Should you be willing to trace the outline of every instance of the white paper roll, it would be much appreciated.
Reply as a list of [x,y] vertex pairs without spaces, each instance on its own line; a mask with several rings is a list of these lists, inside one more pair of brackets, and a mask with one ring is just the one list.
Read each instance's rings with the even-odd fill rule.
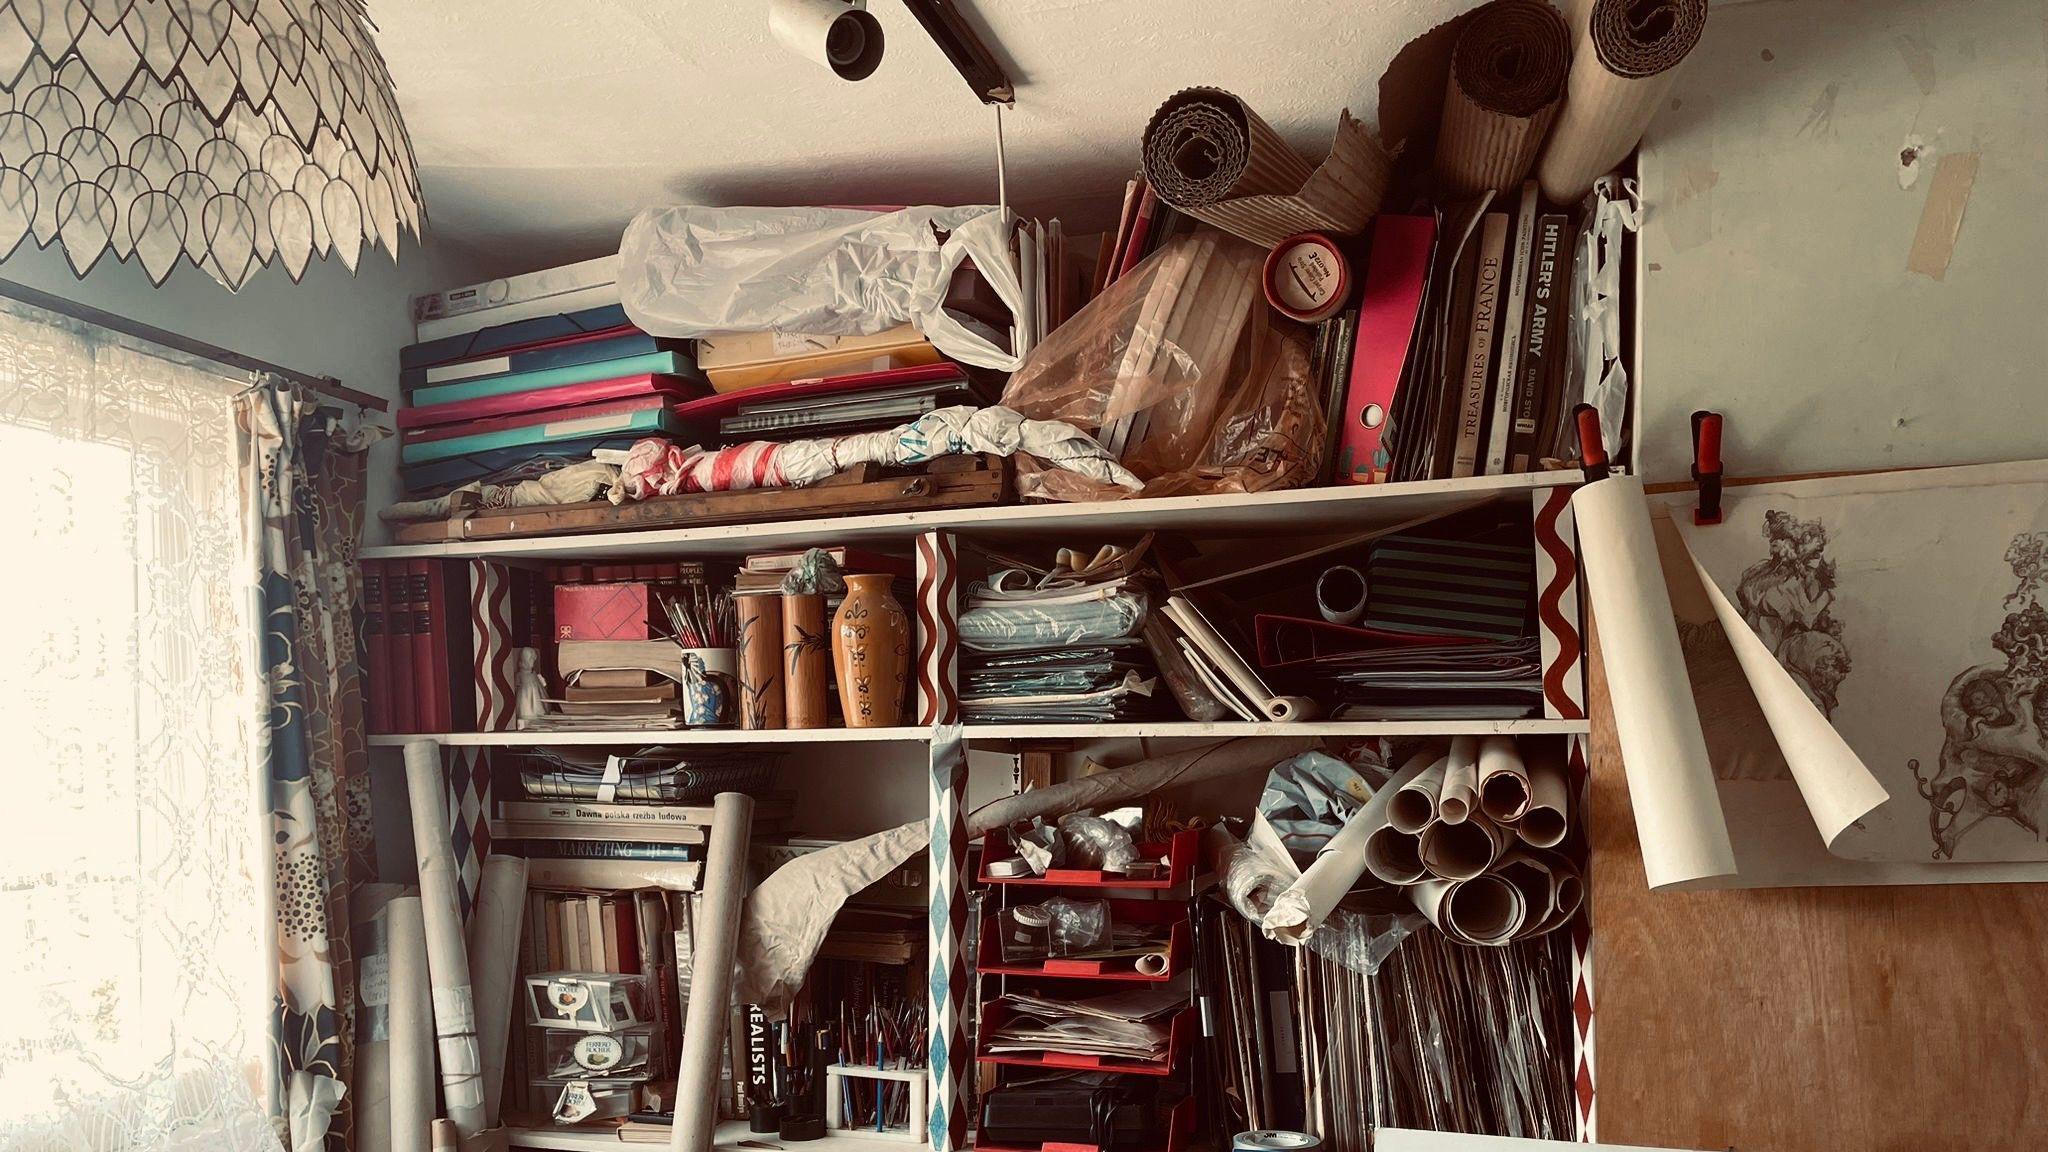
[[700,919],[693,920],[695,934],[692,985],[687,1009],[679,1064],[671,1147],[676,1152],[711,1152],[717,1119],[717,1082],[729,1022],[733,969],[742,903],[747,894],[746,867],[753,809],[753,799],[740,793],[719,793],[714,800],[713,824],[709,839]]
[[1470,735],[1455,737],[1451,743],[1437,804],[1437,815],[1442,822],[1456,824],[1464,822],[1476,807],[1478,798],[1478,738]]
[[1510,942],[1525,923],[1527,912],[1521,892],[1512,884],[1496,875],[1484,875],[1461,881],[1437,880],[1426,881],[1406,889],[1415,905],[1443,934],[1463,943],[1484,946],[1500,946]]
[[1433,762],[1430,753],[1417,753],[1332,837],[1306,871],[1277,897],[1260,924],[1268,937],[1295,946],[1304,943],[1366,870],[1367,844],[1372,832],[1387,825],[1386,810],[1396,791]]
[[1475,816],[1457,823],[1440,820],[1422,833],[1420,840],[1420,859],[1430,874],[1441,879],[1460,880],[1478,876],[1490,869],[1512,842],[1513,834],[1483,816]]
[[1443,786],[1448,756],[1436,756],[1426,769],[1399,787],[1390,799],[1387,822],[1394,828],[1411,835],[1418,835],[1437,819],[1438,799]]
[[1324,570],[1318,577],[1315,592],[1319,612],[1326,621],[1343,625],[1354,625],[1363,617],[1367,603],[1367,585],[1365,575],[1353,566],[1338,565]]
[[486,1128],[499,1124],[507,1043],[513,1023],[517,960],[527,891],[527,861],[518,857],[491,855],[482,866],[478,903],[471,919],[468,946],[471,973],[475,982],[478,1042],[482,1063]]
[[1368,834],[1366,845],[1366,868],[1374,877],[1387,883],[1399,885],[1413,884],[1425,878],[1427,874],[1420,857],[1420,838],[1415,834],[1403,831],[1388,824],[1383,824]]
[[437,1111],[434,1054],[435,1045],[431,985],[421,898],[415,894],[392,899],[385,909],[390,958],[390,977],[388,1133],[385,1137],[391,1152],[429,1152],[429,1127]]
[[1135,970],[1139,975],[1160,976],[1167,972],[1169,965],[1169,956],[1164,952],[1143,954],[1135,960]]
[[1556,750],[1539,746],[1532,753],[1527,765],[1529,777],[1530,799],[1516,825],[1517,834],[1526,843],[1539,848],[1554,848],[1563,841],[1568,832],[1569,784],[1566,766]]
[[1689,684],[1640,480],[1631,476],[1615,476],[1582,486],[1572,499],[1581,540],[1580,554],[1604,663],[1607,684],[1649,886],[1653,889],[1697,885],[1737,871],[1699,719]]
[[1514,739],[1504,735],[1492,735],[1481,740],[1478,766],[1480,811],[1498,823],[1510,824],[1521,817],[1529,803],[1529,776]]
[[389,1045],[391,992],[388,918],[384,912],[391,901],[405,894],[403,886],[375,883],[362,885],[351,897],[352,932],[355,945],[358,992],[355,1076],[347,1097],[352,1101],[356,1152],[390,1152],[391,1121],[389,1107],[390,1069]]
[[444,1112],[462,1136],[472,1136],[485,1128],[481,1058],[476,1031],[476,1013],[461,915],[439,744],[423,740],[406,743],[404,754],[427,943]]

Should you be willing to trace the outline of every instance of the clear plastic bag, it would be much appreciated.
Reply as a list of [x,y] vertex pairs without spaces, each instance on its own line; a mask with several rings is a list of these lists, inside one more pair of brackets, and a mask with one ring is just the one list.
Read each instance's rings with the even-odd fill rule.
[[[1168,242],[1036,346],[1006,386],[1002,404],[1035,419],[1061,420],[1089,432],[1145,483],[1142,496],[1266,491],[1311,483],[1322,461],[1324,423],[1317,388],[1310,376],[1310,330],[1275,315],[1262,298],[1262,251],[1212,230],[1204,229]],[[1029,499],[1076,500],[1120,499],[1134,493],[1046,468],[1019,457],[1018,491]]]
[[[1340,904],[1305,940],[1306,948],[1359,974],[1371,976],[1405,938],[1428,921],[1413,909],[1390,911],[1357,911]],[[1210,830],[1211,844],[1222,875],[1221,892],[1233,909],[1255,925],[1259,925],[1277,897],[1299,877],[1299,870],[1220,828]]]
[[1148,600],[1141,590],[1130,589],[1094,600],[1037,605],[1026,602],[970,608],[960,616],[958,624],[961,642],[976,650],[998,650],[1048,647],[1065,644],[1093,644],[1130,637],[1138,631],[1147,616]]

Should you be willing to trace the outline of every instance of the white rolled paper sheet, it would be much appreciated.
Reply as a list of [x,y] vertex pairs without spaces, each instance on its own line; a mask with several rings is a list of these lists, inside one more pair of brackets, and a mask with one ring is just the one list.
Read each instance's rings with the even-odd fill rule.
[[482,865],[477,905],[470,920],[469,958],[476,996],[478,1041],[482,1062],[486,1127],[495,1127],[499,1124],[507,1046],[513,1019],[521,926],[526,904],[528,868],[524,858],[492,855]]
[[1168,953],[1156,952],[1138,956],[1135,962],[1135,970],[1138,974],[1148,976],[1161,976],[1167,972],[1169,965]]
[[428,1152],[429,1128],[436,1112],[433,1002],[421,897],[414,894],[391,899],[385,911],[390,961],[389,1081],[387,1145],[392,1152]]
[[1440,755],[1432,758],[1426,768],[1396,790],[1389,803],[1388,820],[1391,827],[1409,835],[1418,835],[1437,819],[1438,800],[1444,781],[1449,757]]
[[1423,865],[1433,877],[1450,880],[1470,879],[1488,871],[1514,841],[1513,833],[1483,816],[1476,816],[1456,824],[1441,820],[1424,831],[1420,839],[1420,855]]
[[711,1152],[717,1119],[718,1076],[730,1017],[733,970],[742,904],[747,895],[746,868],[754,806],[752,799],[742,793],[722,792],[714,800],[713,823],[707,847],[701,918],[692,920],[695,934],[692,982],[677,1073],[676,1100],[671,1138],[672,1152]]
[[405,894],[404,887],[393,884],[365,884],[351,896],[351,917],[357,964],[357,1035],[354,1082],[349,1088],[357,1152],[390,1152],[391,1125],[389,1112],[391,975],[388,921],[384,911],[391,901]]
[[1438,796],[1437,815],[1445,823],[1456,824],[1464,822],[1476,808],[1478,797],[1478,738],[1470,735],[1454,737],[1449,750],[1442,787]]
[[426,935],[443,1106],[446,1116],[465,1138],[485,1129],[485,1114],[477,1020],[459,900],[440,749],[435,741],[423,740],[406,743],[404,755]]
[[1327,843],[1307,870],[1276,898],[1260,924],[1268,938],[1299,947],[1314,932],[1366,870],[1366,845],[1373,831],[1387,825],[1386,808],[1399,788],[1428,766],[1429,757],[1418,753],[1362,806]]
[[1599,639],[1609,693],[1649,888],[1656,889],[1703,885],[1737,871],[1698,714],[1688,680],[1640,480],[1632,476],[1613,476],[1582,486],[1572,498],[1579,531],[1581,561]]
[[1354,625],[1363,617],[1367,604],[1368,591],[1365,575],[1356,568],[1346,565],[1337,565],[1324,570],[1318,577],[1315,589],[1318,611],[1326,621],[1342,625]]
[[1508,824],[1518,820],[1526,809],[1530,798],[1528,772],[1514,738],[1503,735],[1492,735],[1481,740],[1478,766],[1480,811],[1500,824]]
[[1516,823],[1517,836],[1524,842],[1538,848],[1555,848],[1567,836],[1570,785],[1566,768],[1561,756],[1555,749],[1539,746],[1532,753],[1526,765],[1529,776],[1530,799]]
[[1366,845],[1366,869],[1376,878],[1389,884],[1404,885],[1415,883],[1425,878],[1427,874],[1420,857],[1420,838],[1416,834],[1403,831],[1388,824],[1384,824],[1368,833]]
[[1488,874],[1464,880],[1429,880],[1406,889],[1413,903],[1435,927],[1454,940],[1471,945],[1502,946],[1513,940],[1524,924],[1528,913],[1520,889],[1500,876]]
[[1563,856],[1537,849],[1517,848],[1509,851],[1496,866],[1494,873],[1514,885],[1523,895],[1528,915],[1518,938],[1529,938],[1547,933],[1567,923],[1583,901],[1583,884],[1575,866]]

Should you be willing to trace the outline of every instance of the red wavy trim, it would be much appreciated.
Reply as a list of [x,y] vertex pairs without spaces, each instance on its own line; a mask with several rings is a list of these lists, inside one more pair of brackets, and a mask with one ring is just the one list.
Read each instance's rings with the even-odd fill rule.
[[1550,489],[1548,499],[1535,518],[1536,541],[1554,563],[1551,578],[1539,595],[1538,612],[1542,625],[1556,636],[1560,647],[1559,655],[1543,673],[1544,694],[1564,719],[1582,719],[1586,715],[1582,706],[1566,689],[1566,678],[1583,656],[1583,643],[1575,624],[1563,614],[1560,605],[1563,594],[1577,577],[1576,555],[1562,539],[1557,523],[1570,499],[1571,489],[1560,487]]

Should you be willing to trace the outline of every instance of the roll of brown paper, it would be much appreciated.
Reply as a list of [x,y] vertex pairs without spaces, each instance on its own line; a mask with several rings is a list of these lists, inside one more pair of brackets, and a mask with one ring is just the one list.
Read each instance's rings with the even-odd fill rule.
[[1545,0],[1494,0],[1473,13],[1460,31],[1453,53],[1434,160],[1435,173],[1443,194],[1463,196],[1489,189],[1505,194],[1518,186],[1534,162],[1558,108],[1571,62],[1571,38],[1564,17]]
[[1563,110],[1557,117],[1536,169],[1544,195],[1553,202],[1572,205],[1585,195],[1597,178],[1614,169],[1636,146],[1669,91],[1676,69],[1697,43],[1707,18],[1708,0],[1592,0],[1575,48]]
[[785,726],[785,704],[782,675],[783,662],[782,645],[781,599],[779,595],[760,594],[736,596],[739,715],[741,728],[749,730],[780,729]]
[[1312,168],[1240,98],[1216,88],[1189,88],[1170,97],[1155,111],[1142,136],[1143,175],[1162,200],[1194,217],[1268,249],[1296,233],[1321,231],[1349,235],[1361,231],[1379,207],[1391,171],[1391,158],[1377,139],[1346,112],[1342,113],[1330,153],[1320,166]]
[[831,664],[831,635],[826,621],[825,596],[818,594],[783,594],[781,612],[785,722],[789,729],[813,729],[826,727],[828,720],[828,692]]

